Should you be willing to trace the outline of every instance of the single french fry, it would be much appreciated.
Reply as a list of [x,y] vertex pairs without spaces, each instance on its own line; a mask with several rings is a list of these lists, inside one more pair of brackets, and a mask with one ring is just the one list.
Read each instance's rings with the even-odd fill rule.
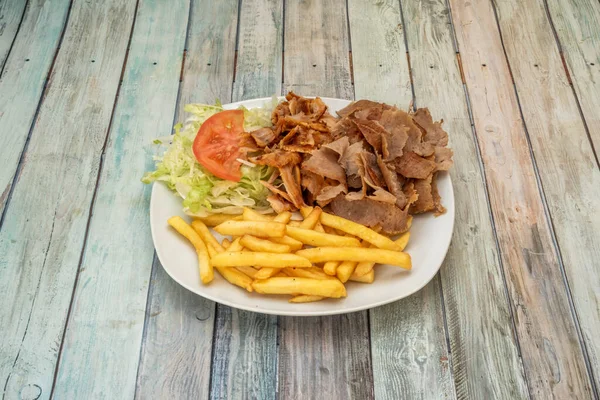
[[216,255],[211,261],[213,266],[226,267],[255,266],[277,268],[293,267],[307,268],[312,266],[311,262],[305,258],[294,254],[284,254],[260,252],[239,251],[235,252],[229,250]]
[[246,221],[227,221],[213,228],[214,230],[222,235],[227,235],[238,236],[249,235],[268,238],[273,237],[282,237],[285,235],[286,225],[282,223],[274,222]]
[[340,236],[317,232],[313,230],[287,226],[286,231],[287,235],[303,243],[314,246],[323,246],[346,247],[358,247],[361,245],[359,240],[355,238]]
[[289,245],[274,243],[266,239],[262,239],[249,235],[245,235],[241,238],[240,243],[241,245],[250,250],[258,252],[279,253],[290,253],[291,249]]
[[336,271],[340,263],[339,261],[327,261],[329,262],[325,262],[323,269],[323,270],[327,275],[334,276],[336,275]]
[[206,226],[212,227],[216,226],[226,221],[231,220],[242,220],[242,216],[238,214],[239,215],[233,214],[214,214],[204,217],[195,217],[194,220],[198,220],[203,222]]
[[410,231],[406,231],[408,232],[403,233],[399,238],[395,240],[395,243],[399,245],[400,249],[400,251],[403,251],[408,243],[410,238]]
[[346,297],[346,290],[343,284],[336,279],[319,280],[315,279],[292,277],[274,277],[263,280],[255,280],[252,284],[255,291],[262,294],[294,294],[298,293],[302,294],[336,298]]
[[373,270],[375,263],[371,262],[362,262],[358,263],[354,271],[353,275],[358,276],[358,277],[363,276]]
[[332,261],[373,262],[377,263],[395,265],[410,270],[411,268],[411,257],[407,253],[374,248],[350,247],[317,247],[315,248],[305,249],[297,251],[296,255],[304,257],[313,263]]
[[254,279],[266,279],[274,276],[279,273],[282,270],[278,268],[274,268],[264,267],[258,270],[254,277]]
[[209,256],[209,258],[211,258],[212,259],[218,252],[211,244],[207,243],[206,245]]
[[246,221],[267,222],[272,222],[274,219],[272,215],[267,215],[261,214],[247,207],[244,207],[244,210],[242,216],[242,220]]
[[240,242],[242,240],[239,237],[235,239],[227,250],[231,252],[235,252],[242,251],[243,249],[243,247]]
[[382,249],[399,251],[399,245],[395,243],[390,239],[362,225],[340,217],[323,212],[321,215],[320,220],[323,225],[331,227],[360,238]]
[[208,228],[202,221],[198,220],[194,220],[191,225],[192,227],[198,234],[206,244],[210,244],[213,248],[219,252],[225,251],[220,243],[216,239],[212,234]]
[[335,278],[326,274],[321,270],[313,267],[311,268],[299,268],[289,267],[282,270],[289,276],[316,279],[324,280],[325,279],[335,279]]
[[287,225],[289,226],[296,227],[300,227],[302,221],[294,220],[290,220],[292,221],[289,221]]
[[[311,207],[305,206],[300,209],[300,212],[303,217],[304,218],[308,217],[313,210],[313,207]],[[329,233],[325,231],[323,226],[319,220],[315,225],[313,229],[318,232],[325,233]]]
[[278,272],[273,276],[276,277],[288,277],[288,275],[287,275],[282,272]]
[[274,222],[278,222],[286,224],[291,220],[292,214],[292,213],[288,211],[285,211],[279,214],[275,217],[273,219]]
[[314,228],[319,221],[322,210],[320,207],[314,207],[312,211],[307,215],[300,225],[300,228],[307,229],[314,229]]
[[221,275],[229,282],[233,284],[243,288],[250,292],[254,291],[253,290],[252,283],[253,279],[238,270],[234,268],[215,267],[219,273]]
[[356,262],[348,261],[344,261],[337,267],[336,272],[337,278],[343,283],[347,282],[348,280],[352,275],[357,265],[357,263]]
[[269,239],[270,241],[275,243],[287,245],[289,246],[291,251],[295,251],[300,249],[303,247],[303,243],[286,235],[287,236],[285,236],[281,238],[271,238]]
[[208,250],[205,243],[203,242],[201,238],[192,227],[179,216],[169,218],[168,223],[179,233],[190,241],[194,247],[197,253],[200,276],[202,283],[206,284],[212,281],[214,277],[213,269],[210,260]]
[[229,239],[225,238],[224,238],[221,243],[221,246],[225,249],[229,248],[231,244],[231,241]]
[[256,275],[258,271],[252,267],[243,266],[241,267],[237,267],[236,269],[253,279],[255,279],[255,275]]
[[301,295],[296,295],[289,300],[290,303],[304,303],[320,301],[326,298],[322,296],[310,295],[305,295],[299,294]]
[[352,275],[349,280],[351,281],[365,283],[373,283],[375,276],[375,272],[376,271],[372,270],[371,271],[364,275],[360,276],[358,276],[355,274]]

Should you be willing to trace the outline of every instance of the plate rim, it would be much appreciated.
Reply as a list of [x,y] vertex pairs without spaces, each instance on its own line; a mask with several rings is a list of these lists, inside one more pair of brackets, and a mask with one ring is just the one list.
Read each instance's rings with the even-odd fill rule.
[[[450,224],[450,234],[443,246],[443,256],[437,266],[432,270],[432,274],[419,286],[414,288],[410,291],[405,293],[372,303],[354,307],[350,309],[334,309],[326,311],[287,311],[268,309],[257,306],[253,307],[231,302],[226,299],[218,298],[210,294],[204,293],[200,293],[185,282],[176,278],[165,266],[161,252],[156,245],[157,241],[157,236],[156,229],[152,221],[152,211],[155,206],[157,185],[166,185],[162,182],[153,182],[149,210],[151,234],[156,254],[162,268],[167,274],[172,279],[187,290],[208,300],[234,308],[246,311],[271,315],[304,317],[319,316],[342,315],[371,309],[395,302],[410,296],[424,288],[439,272],[447,256],[454,232],[456,216],[455,209],[456,209],[455,200],[454,189],[450,173],[446,171],[445,174],[449,182],[449,189],[452,200],[451,207],[447,212],[451,211],[452,217]],[[273,97],[263,97],[224,104],[223,108],[231,108],[239,106],[249,102],[268,101]],[[354,100],[318,96],[324,100],[342,101],[350,103]],[[284,96],[277,96],[278,100],[284,98]],[[305,96],[304,97],[313,98],[316,96]]]

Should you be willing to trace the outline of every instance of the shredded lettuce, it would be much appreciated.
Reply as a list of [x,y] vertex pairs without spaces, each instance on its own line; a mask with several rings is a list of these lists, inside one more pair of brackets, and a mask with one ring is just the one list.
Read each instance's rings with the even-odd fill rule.
[[[142,179],[143,183],[163,182],[174,192],[183,197],[183,208],[186,213],[196,216],[205,216],[213,213],[240,214],[244,207],[250,207],[260,212],[272,212],[270,206],[266,199],[270,192],[259,181],[268,180],[274,172],[273,167],[241,165],[242,178],[239,182],[227,181],[215,176],[198,163],[193,153],[192,144],[202,123],[212,115],[224,110],[218,100],[215,105],[197,104],[188,104],[183,109],[190,114],[184,125],[180,123],[174,126],[174,135],[155,139],[153,143],[166,151],[160,156],[155,156],[155,170],[146,173]],[[272,125],[270,118],[272,110],[277,105],[277,99],[273,98],[271,104],[251,109],[240,107],[244,112],[244,130],[249,131]]]

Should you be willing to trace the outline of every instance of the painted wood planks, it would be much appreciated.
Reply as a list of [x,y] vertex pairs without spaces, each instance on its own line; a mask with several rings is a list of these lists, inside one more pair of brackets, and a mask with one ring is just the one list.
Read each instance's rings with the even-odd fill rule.
[[[255,313],[232,308],[219,304],[214,334],[211,399],[235,399],[240,398],[275,399],[277,391],[277,316]],[[239,37],[235,80],[233,84],[233,101],[272,96],[280,93],[282,81],[283,2],[279,0],[262,0],[251,2],[242,1],[241,5],[238,28]]]
[[600,224],[600,171],[574,96],[569,84],[552,30],[543,5],[536,1],[528,0],[519,1],[505,0],[495,4],[506,51],[514,79],[525,123],[558,243],[575,308],[587,347],[592,356],[592,367],[596,382],[600,386],[600,339],[596,333],[600,331],[600,235],[598,228]]
[[[370,355],[367,311],[339,316],[314,318],[280,317],[279,393],[278,398],[283,399],[310,398],[363,399],[373,398],[373,381]],[[345,1],[316,0],[308,2],[287,2],[285,11],[284,54],[284,89],[295,90],[300,95],[316,95],[351,99],[353,95],[351,82],[346,7]]]
[[[452,397],[454,392],[451,376],[444,328],[439,277],[435,277],[433,281],[423,289],[406,299],[370,310],[371,347],[375,398],[381,399]],[[404,33],[399,3],[392,1],[361,1],[351,0],[348,5],[355,90],[356,97],[396,104],[407,111],[412,100],[412,91],[406,52]]]
[[[597,158],[600,151],[600,17],[600,2],[596,0],[547,0],[548,9],[569,73],[569,77],[578,96],[582,112],[585,119],[590,136],[595,148]],[[596,360],[600,360],[600,355],[596,354]]]
[[5,62],[8,56],[19,28],[27,4],[27,0],[7,0],[0,3],[0,71],[2,71]]
[[0,289],[6,298],[0,311],[1,336],[6,339],[0,361],[0,381],[4,383],[6,397],[17,397],[20,391],[39,390],[39,398],[49,398],[62,335],[77,272],[98,171],[134,16],[135,2],[108,1],[89,4],[81,2],[73,4],[69,21],[48,85],[45,98],[36,121],[11,200],[7,207],[3,226],[0,232]]
[[[136,398],[208,398],[210,391],[211,369],[211,359],[215,318],[215,304],[188,291],[175,282],[166,274],[157,259],[153,267],[151,288],[148,296],[147,317],[138,376]],[[207,0],[196,0],[191,3],[185,60],[178,104],[177,121],[185,121],[184,105],[193,102],[213,103],[217,97],[225,104],[231,99],[234,65],[238,2],[232,0],[215,2]]]
[[104,158],[101,174],[98,183],[81,267],[68,321],[53,395],[58,398],[134,398],[137,373],[153,255],[153,247],[147,214],[151,187],[142,185],[140,178],[145,171],[154,168],[150,156],[152,139],[161,136],[170,131],[175,110],[188,17],[189,1],[183,0],[166,3],[161,1],[141,0],[138,5],[135,25]]
[[[472,113],[486,173],[491,206],[495,223],[499,245],[530,394],[533,398],[590,398],[590,385],[575,324],[571,315],[567,291],[562,275],[559,256],[552,240],[552,235],[536,179],[536,174],[508,65],[505,58],[492,4],[488,2],[464,2],[451,0],[452,13],[467,87],[471,101]],[[535,111],[540,114],[537,121],[530,119],[528,125],[533,140],[541,136],[540,118],[552,118],[553,99],[545,97],[539,100],[549,103]],[[546,94],[541,81],[530,75],[529,81],[532,85],[527,90],[538,91],[538,96]],[[552,185],[564,185],[562,174],[552,170],[555,180]],[[520,11],[533,18],[534,10]],[[549,161],[551,154],[539,154],[539,158],[547,156]],[[525,59],[531,54],[518,54]],[[520,42],[524,37],[513,37]],[[526,118],[531,115],[525,111]],[[533,29],[529,26],[522,29]]]
[[[13,49],[4,66],[0,82],[0,132],[6,132],[0,136],[0,157],[3,167],[0,171],[0,216],[1,216],[8,198],[23,149],[35,116],[36,111],[64,28],[70,0],[59,0],[51,2],[47,0],[32,0],[26,10],[19,33],[15,39]],[[2,33],[2,47],[13,25],[10,15],[5,14],[0,19],[0,32],[2,24],[6,24]],[[18,4],[9,1],[0,5],[4,13],[19,10]],[[0,49],[0,66],[4,60]],[[20,14],[17,23],[22,19]]]
[[511,315],[488,207],[483,172],[479,164],[477,146],[473,136],[465,94],[453,42],[453,35],[447,3],[443,0],[428,2],[402,2],[408,46],[411,61],[416,102],[417,107],[429,107],[435,119],[444,118],[444,127],[449,133],[450,145],[454,151],[454,165],[450,172],[455,190],[456,220],[452,244],[441,272],[454,382],[457,398],[524,398],[528,396],[526,383],[516,341],[513,333]]

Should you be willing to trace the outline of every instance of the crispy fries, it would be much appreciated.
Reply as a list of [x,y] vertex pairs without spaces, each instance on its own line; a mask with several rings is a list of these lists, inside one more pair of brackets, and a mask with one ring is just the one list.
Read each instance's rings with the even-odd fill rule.
[[314,229],[317,223],[319,223],[320,217],[322,211],[320,207],[315,207],[309,214],[305,216],[305,219],[301,222],[300,227],[300,228],[307,229]]
[[226,267],[255,266],[276,268],[295,267],[302,267],[307,268],[312,266],[311,262],[307,259],[294,254],[283,254],[259,252],[227,251],[226,252],[218,254],[211,260],[212,266]]
[[358,276],[355,274],[352,275],[349,280],[351,281],[365,283],[373,283],[375,276],[374,270],[371,270],[371,271],[362,276]]
[[231,220],[242,220],[242,215],[218,214],[214,214],[206,217],[197,217],[194,219],[202,222],[209,227],[213,227],[218,225],[226,221]]
[[290,253],[291,249],[289,245],[274,243],[266,239],[262,239],[249,235],[245,235],[240,239],[240,244],[246,248],[252,251],[260,252],[281,253]]
[[336,271],[340,263],[339,261],[329,261],[324,263],[323,269],[326,274],[331,276],[335,276],[336,275]]
[[364,226],[349,220],[323,212],[320,217],[320,221],[323,225],[340,230],[351,235],[358,237],[382,249],[399,251],[399,245],[395,243],[390,239]]
[[273,216],[261,214],[249,208],[245,207],[242,216],[242,220],[247,221],[266,222],[270,222],[274,220]]
[[227,221],[213,228],[214,230],[222,235],[227,235],[238,236],[249,235],[266,238],[277,237],[282,237],[285,235],[286,225],[282,223],[276,222],[244,221]]
[[282,270],[279,268],[275,268],[263,267],[256,273],[255,278],[256,279],[266,279],[274,276],[280,272]]
[[181,217],[176,216],[170,218],[168,222],[175,230],[190,241],[194,247],[197,254],[200,277],[202,283],[206,284],[212,281],[214,277],[213,269],[209,259],[209,254],[206,245],[201,238],[192,227],[185,222]]
[[[313,207],[301,207],[300,212],[303,217],[303,218],[307,218],[313,210]],[[323,226],[319,220],[314,226],[314,230],[318,232],[325,233],[324,227]]]
[[253,289],[258,293],[265,294],[298,294],[313,295],[327,297],[338,298],[346,296],[346,290],[343,284],[338,280],[333,279],[321,280],[305,278],[291,277],[275,277],[263,280],[255,280],[252,284]]
[[250,292],[254,291],[252,285],[253,279],[238,270],[234,268],[215,267],[221,276],[222,275],[229,283],[236,285],[245,289]]
[[290,303],[303,303],[319,301],[324,299],[326,298],[322,296],[310,295],[296,295],[289,300]]
[[255,268],[251,267],[241,266],[243,267],[236,267],[236,269],[243,273],[251,278],[255,279],[255,275],[256,275],[258,271]]
[[230,247],[231,243],[232,242],[228,239],[226,238],[222,240],[221,245],[224,249],[226,249]]
[[314,246],[323,246],[346,247],[356,247],[360,246],[360,241],[355,238],[335,235],[324,233],[316,232],[312,230],[292,227],[288,226],[286,229],[287,235],[303,243]]
[[399,245],[400,249],[400,251],[403,251],[407,245],[409,241],[410,237],[410,232],[406,232],[400,236],[396,241],[395,239],[395,243]]
[[352,261],[344,261],[337,267],[336,272],[337,278],[343,283],[347,282],[353,273],[357,265],[357,263]]
[[286,236],[279,238],[270,238],[269,240],[272,242],[289,246],[292,251],[300,250],[303,246],[303,243],[286,235]]
[[278,222],[286,224],[291,220],[292,214],[292,213],[288,211],[284,211],[276,216],[273,220],[274,222]]
[[225,251],[221,244],[217,241],[211,233],[208,228],[203,222],[199,220],[194,220],[191,225],[192,227],[198,234],[206,244],[210,244],[213,248],[219,252]]
[[399,266],[405,269],[411,269],[411,258],[407,253],[373,248],[368,249],[364,248],[342,247],[320,247],[296,251],[296,255],[303,257],[314,263],[330,261],[348,261],[361,262],[368,261],[372,262]]
[[324,273],[321,269],[312,267],[313,268],[300,268],[288,267],[283,270],[288,276],[297,277],[301,277],[315,279],[336,279]]

